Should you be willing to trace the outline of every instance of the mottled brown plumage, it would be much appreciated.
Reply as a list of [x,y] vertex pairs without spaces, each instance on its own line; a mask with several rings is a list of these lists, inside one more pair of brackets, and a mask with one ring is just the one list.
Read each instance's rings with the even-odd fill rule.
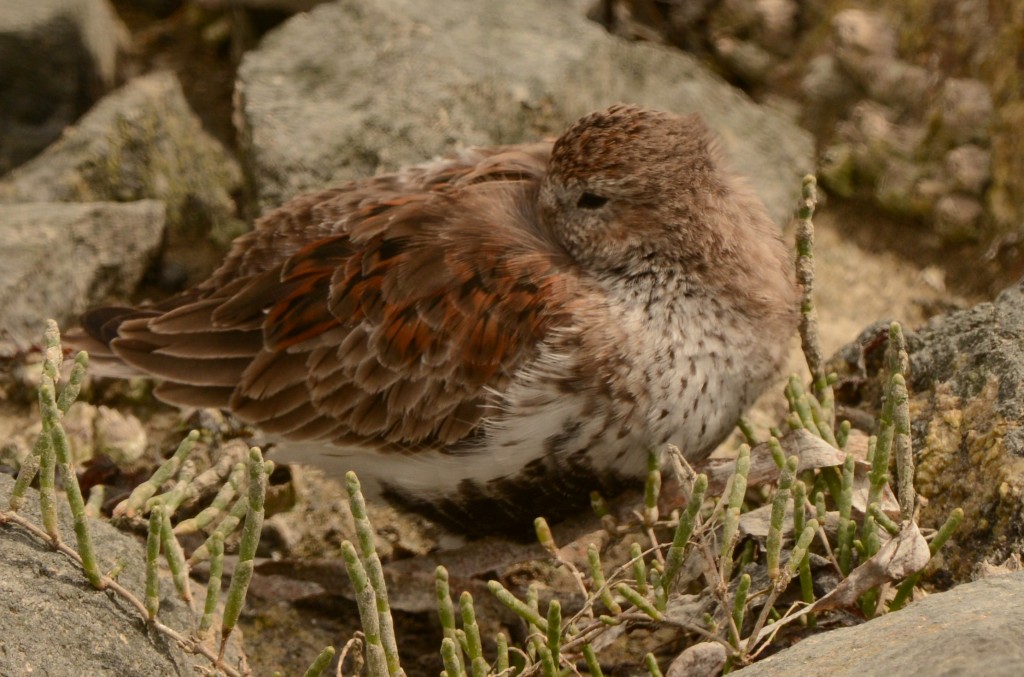
[[110,374],[142,373],[159,378],[158,397],[185,406],[221,407],[256,425],[306,460],[340,469],[352,468],[392,498],[471,532],[480,527],[481,509],[511,524],[527,521],[538,512],[566,512],[585,502],[588,488],[609,488],[643,476],[647,450],[674,441],[692,459],[708,454],[776,372],[795,324],[796,299],[786,252],[758,199],[728,171],[701,119],[621,105],[582,118],[554,143],[475,149],[399,172],[296,198],[258,221],[253,231],[237,239],[223,265],[200,286],[153,307],[101,309],[86,313],[78,340]]

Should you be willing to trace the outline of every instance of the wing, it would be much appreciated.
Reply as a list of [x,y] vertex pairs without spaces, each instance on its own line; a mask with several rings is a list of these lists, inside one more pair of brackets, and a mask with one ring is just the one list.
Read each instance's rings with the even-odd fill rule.
[[182,405],[223,407],[268,432],[293,440],[320,440],[343,446],[385,442],[396,450],[448,447],[472,437],[513,374],[536,354],[537,345],[553,327],[568,323],[573,297],[571,265],[539,224],[533,209],[538,182],[544,171],[549,145],[468,151],[459,157],[428,164],[399,175],[378,178],[299,198],[261,220],[254,231],[237,240],[224,264],[205,284],[161,305],[142,309],[103,309],[86,314],[82,322],[94,350],[109,346],[106,357],[163,380],[156,392],[163,400]]

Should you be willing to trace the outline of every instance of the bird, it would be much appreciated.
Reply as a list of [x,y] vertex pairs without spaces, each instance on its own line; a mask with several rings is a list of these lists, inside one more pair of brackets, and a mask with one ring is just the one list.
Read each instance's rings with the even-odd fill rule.
[[159,304],[95,308],[83,314],[73,342],[90,353],[99,375],[153,377],[157,398],[180,407],[218,407],[265,432],[285,461],[303,461],[337,475],[353,469],[369,492],[469,537],[528,529],[536,516],[561,519],[588,506],[591,491],[613,494],[646,478],[649,454],[674,443],[690,461],[704,458],[729,435],[741,414],[777,378],[797,323],[799,301],[788,247],[750,184],[732,170],[716,136],[698,113],[679,114],[620,103],[581,117],[555,140],[491,147],[471,147],[405,169],[298,196],[256,220],[253,229],[235,240],[222,264],[203,282]]

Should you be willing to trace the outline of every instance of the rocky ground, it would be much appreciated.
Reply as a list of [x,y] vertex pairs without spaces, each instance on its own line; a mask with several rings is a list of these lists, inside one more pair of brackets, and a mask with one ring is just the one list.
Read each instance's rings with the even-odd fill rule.
[[[1018,129],[1021,107],[1011,67],[1022,48],[1001,8],[970,1],[913,3],[913,9],[891,10],[881,3],[823,3],[813,11],[792,0],[635,1],[478,3],[474,2],[263,0],[17,0],[0,18],[0,330],[0,469],[13,472],[39,428],[34,402],[43,322],[49,316],[67,328],[85,307],[114,300],[156,300],[203,278],[254,217],[294,195],[350,178],[383,172],[466,145],[513,142],[553,135],[584,112],[618,100],[705,115],[737,167],[750,178],[781,227],[786,229],[804,173],[819,175],[823,199],[816,217],[817,302],[824,346],[841,378],[842,403],[856,423],[877,415],[878,320],[899,320],[910,332],[913,435],[924,526],[935,526],[957,505],[968,518],[929,577],[934,590],[964,583],[1018,556],[1024,542],[1024,360],[1024,295],[1016,281],[1024,271],[1024,199]],[[262,574],[256,577],[245,616],[246,650],[256,674],[300,671],[326,643],[340,644],[359,626],[335,562],[350,519],[338,485],[299,468],[272,477],[273,509],[264,529]],[[903,669],[917,654],[958,656],[949,673],[1015,674],[1022,622],[1004,604],[1024,586],[1019,575],[959,587],[891,618],[944,618],[943,639],[930,646],[879,621],[824,636],[862,646],[877,641],[840,633],[876,633],[898,648],[871,658],[877,674]],[[176,444],[184,425],[173,411],[155,404],[145,383],[88,385],[88,399],[112,406],[76,406],[77,452],[89,481],[128,487]],[[438,674],[438,628],[416,586],[431,587],[429,563],[393,571],[404,664],[410,674]],[[384,559],[427,562],[435,531],[382,507],[374,516]],[[28,674],[40,659],[32,646],[11,640],[34,629],[14,625],[0,634],[0,674]],[[807,650],[826,666],[846,648],[817,651],[808,641],[747,670],[790,675]],[[25,538],[1,527],[0,570],[53,572],[52,565],[10,545]],[[246,433],[215,412],[202,412],[186,423],[212,429],[203,451]],[[784,405],[780,389],[765,398],[753,418],[758,425],[775,424]],[[11,611],[31,607],[32,592],[8,604]],[[101,674],[100,668],[70,666],[65,674]],[[791,371],[805,370],[794,341]],[[106,674],[156,674],[120,666]],[[94,622],[69,621],[90,636]],[[983,628],[972,620],[980,616],[1000,619]],[[969,625],[986,641],[956,632]]]

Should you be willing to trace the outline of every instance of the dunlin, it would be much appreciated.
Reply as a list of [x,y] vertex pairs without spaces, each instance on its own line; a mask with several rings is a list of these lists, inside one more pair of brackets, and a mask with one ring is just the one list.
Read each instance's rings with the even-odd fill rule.
[[582,117],[553,143],[470,149],[442,159],[294,199],[258,220],[253,231],[237,239],[221,267],[203,284],[155,306],[101,309],[84,314],[78,344],[91,350],[101,373],[150,375],[161,381],[155,393],[166,402],[193,407],[221,407],[268,433],[286,456],[336,471],[356,470],[364,483],[392,500],[470,534],[520,527],[536,516],[560,517],[586,504],[590,489],[611,491],[645,477],[648,452],[673,442],[690,459],[702,459],[731,431],[738,417],[776,376],[797,322],[797,297],[787,250],[758,197],[731,172],[702,119],[620,105]]

